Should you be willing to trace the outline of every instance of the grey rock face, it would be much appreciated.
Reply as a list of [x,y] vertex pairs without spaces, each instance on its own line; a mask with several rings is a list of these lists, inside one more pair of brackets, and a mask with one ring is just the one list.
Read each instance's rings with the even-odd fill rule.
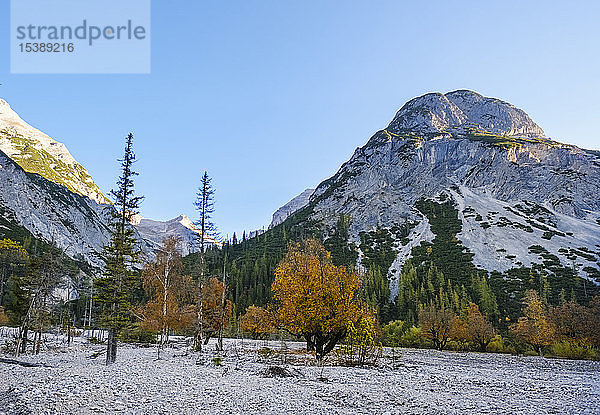
[[[37,174],[26,172],[10,158],[0,151],[0,212],[5,222],[12,223],[29,231],[36,237],[55,244],[71,257],[79,257],[95,267],[100,267],[104,264],[97,255],[110,240],[109,224],[111,219],[110,211],[113,205],[100,204],[89,198],[72,192],[64,186],[50,181]],[[185,214],[168,222],[162,222],[143,219],[136,228],[137,247],[143,251],[143,260],[152,260],[157,249],[165,236],[176,236],[181,240],[180,249],[184,255],[198,250],[199,244],[197,238],[199,233]]]
[[85,168],[75,160],[64,145],[23,121],[17,113],[13,111],[6,101],[0,99],[0,150],[22,167],[26,171],[39,174],[43,177],[55,183],[63,185],[73,192],[87,197],[101,204],[110,204],[109,200],[104,196]]
[[544,131],[533,122],[525,112],[506,102],[493,98],[484,97],[474,92],[466,90],[458,90],[447,94],[431,93],[413,99],[406,103],[398,112],[388,127],[389,131],[396,133],[407,132],[432,133],[440,133],[457,129],[476,128],[495,134],[511,136],[538,137],[544,137]]
[[[142,238],[149,244],[153,251],[159,248],[165,238],[170,237],[175,237],[180,241],[179,248],[183,256],[200,251],[201,245],[200,237],[201,232],[186,215],[182,214],[176,218],[166,221],[158,221],[142,218],[138,223],[134,225]],[[205,247],[212,244],[218,244],[218,242],[212,238],[206,238],[205,243]]]
[[83,259],[94,265],[100,265],[100,260],[93,254],[101,251],[103,245],[108,242],[110,234],[108,227],[109,213],[107,209],[110,205],[100,204],[86,197],[71,192],[65,187],[51,182],[36,174],[26,172],[1,151],[0,154],[0,205],[4,218],[28,230],[35,236],[54,243],[69,256],[82,255]]
[[[418,223],[409,237],[411,246],[404,246],[401,241],[396,241],[397,258],[388,273],[394,295],[394,281],[412,246],[433,237],[425,218],[414,206],[420,198],[437,198],[441,195],[451,198],[459,213],[464,228],[458,237],[473,254],[476,264],[488,270],[504,271],[512,267],[541,263],[540,257],[527,249],[533,245],[539,245],[560,259],[564,266],[573,266],[573,250],[586,249],[590,254],[576,256],[575,264],[582,277],[590,277],[584,267],[600,268],[600,158],[597,152],[588,151],[542,138],[543,132],[522,110],[502,101],[484,97],[469,91],[457,91],[447,94],[428,94],[410,101],[398,112],[388,128],[377,133],[345,163],[335,175],[318,186],[311,198],[314,219],[322,221],[329,229],[333,228],[340,213],[352,215],[352,222],[349,231],[353,241],[358,243],[360,232],[400,225],[408,220]],[[477,124],[476,134],[469,129],[470,123]]]
[[269,224],[269,229],[281,223],[291,215],[300,209],[308,205],[310,199],[315,189],[307,189],[295,197],[275,212],[272,217],[272,221],[270,225]]

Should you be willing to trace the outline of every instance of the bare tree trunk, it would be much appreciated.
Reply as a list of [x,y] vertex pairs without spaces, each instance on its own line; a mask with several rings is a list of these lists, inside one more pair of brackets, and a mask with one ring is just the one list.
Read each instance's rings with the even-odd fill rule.
[[218,337],[218,351],[223,351],[223,333],[225,314],[226,302],[225,304],[226,295],[225,297],[226,284],[225,286],[226,281],[225,280],[226,274],[225,270],[227,255],[226,250],[224,254],[223,273],[223,277],[222,281],[223,287],[222,286],[221,306],[221,310],[220,323]]
[[40,327],[39,327],[37,340],[36,349],[35,353],[36,355],[40,353],[41,341],[43,332],[43,328],[41,324],[40,323]]
[[4,288],[7,278],[7,276],[5,276],[9,273],[5,270],[2,270],[1,274],[0,275],[1,279],[0,280],[0,306],[4,305],[3,304]]
[[88,316],[88,327],[91,327],[92,325],[92,318],[93,300],[93,296],[91,296],[90,299],[89,311]]
[[112,363],[111,358],[111,351],[113,338],[112,333],[113,332],[112,329],[109,329],[107,344],[106,355],[106,365],[108,365]]
[[114,363],[116,361],[117,347],[117,336],[116,329],[110,328],[108,331],[107,349],[106,360],[107,365]]
[[36,354],[36,347],[38,335],[38,331],[34,331],[34,336],[32,344],[32,348],[31,352],[32,354]]
[[83,324],[83,329],[85,332],[87,319],[88,307],[89,299],[88,299],[85,304],[84,307]]
[[[166,337],[168,332],[167,331],[167,310],[168,288],[167,290],[168,284],[168,276],[165,276],[164,290],[163,295],[163,303],[162,316],[163,318],[161,332],[160,347],[158,348],[162,349],[167,341]],[[160,351],[158,357],[160,360]]]
[[32,311],[34,307],[35,298],[37,294],[37,292],[32,299],[29,306],[26,316],[25,316],[22,324],[19,329],[19,336],[17,340],[17,343],[15,352],[17,357],[21,353],[26,353],[26,346],[28,338],[27,339],[28,333],[28,326],[30,322]]
[[28,340],[28,326],[25,325],[22,331],[21,338],[20,350],[18,350],[18,353],[25,354]]
[[70,345],[72,340],[72,336],[71,325],[70,317],[68,315],[67,320],[67,345]]
[[198,317],[199,331],[197,337],[197,341],[196,350],[202,352],[203,338],[203,321],[204,317],[203,312],[203,293],[202,295],[203,287],[203,282],[200,282],[199,286],[200,286],[199,304]]

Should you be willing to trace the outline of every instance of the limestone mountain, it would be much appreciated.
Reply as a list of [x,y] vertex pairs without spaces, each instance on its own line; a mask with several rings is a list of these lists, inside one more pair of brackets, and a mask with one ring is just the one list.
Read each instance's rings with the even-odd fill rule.
[[[541,128],[522,110],[506,102],[465,90],[445,94],[431,93],[411,100],[400,109],[387,127],[377,132],[343,164],[335,175],[319,184],[306,205],[291,216],[288,221],[301,213],[302,221],[316,226],[325,239],[334,235],[341,216],[348,218],[348,239],[357,248],[359,265],[374,250],[377,239],[387,241],[388,253],[384,262],[393,297],[398,291],[398,276],[404,263],[415,254],[415,249],[430,244],[443,232],[469,256],[475,266],[488,271],[505,272],[513,268],[543,265],[551,273],[566,268],[574,269],[580,276],[596,283],[600,283],[600,152],[582,149],[547,138]],[[442,215],[447,216],[445,223],[439,223]]]
[[[201,242],[200,240],[201,232],[186,215],[182,214],[175,218],[167,221],[159,221],[138,217],[135,220],[133,224],[143,239],[155,250],[159,248],[165,238],[170,237],[174,237],[180,240],[179,248],[183,256],[200,251]],[[211,245],[221,245],[218,241],[211,237],[207,237],[205,241],[205,247]]]
[[298,210],[306,206],[309,202],[310,198],[314,192],[315,189],[307,189],[291,200],[273,213],[271,224],[268,226],[271,228],[283,222],[285,219]]
[[65,186],[57,184],[36,173],[27,172],[13,160],[0,151],[0,239],[5,237],[22,241],[24,237],[32,236],[54,244],[65,251],[68,256],[80,259],[92,265],[98,266],[101,264],[97,254],[108,241],[110,236],[108,225],[110,218],[107,208],[113,208],[109,205],[100,204],[89,198],[70,191]]
[[109,202],[85,168],[75,160],[64,145],[23,121],[17,113],[13,111],[7,102],[0,98],[0,150],[22,167],[25,171],[38,174],[50,181],[66,186],[70,191],[90,198],[98,203],[105,204]]
[[[26,237],[37,238],[55,244],[69,256],[95,266],[102,265],[98,255],[110,237],[109,227],[111,204],[83,166],[72,157],[66,146],[27,124],[10,107],[6,101],[0,99],[0,238],[8,237],[20,240]],[[168,236],[180,237],[182,253],[187,254],[198,250],[198,231],[184,214],[177,218],[166,222],[144,219],[134,224],[138,246],[144,253],[143,259],[151,259],[164,238]]]

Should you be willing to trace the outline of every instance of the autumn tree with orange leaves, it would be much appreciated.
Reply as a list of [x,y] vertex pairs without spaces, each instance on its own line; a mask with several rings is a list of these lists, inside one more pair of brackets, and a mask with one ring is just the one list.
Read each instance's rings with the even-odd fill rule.
[[263,308],[252,305],[248,307],[244,315],[241,316],[240,323],[240,327],[244,332],[249,333],[252,338],[255,339],[264,338],[274,331],[275,327],[275,318],[269,311]]
[[196,327],[202,327],[202,336],[204,345],[206,345],[212,336],[229,325],[229,320],[233,310],[233,305],[231,301],[227,300],[223,301],[227,287],[215,277],[211,277],[208,281],[202,284],[202,291],[200,303],[202,307],[201,313],[197,313],[202,319],[201,324],[196,323]]
[[457,329],[456,320],[457,318],[453,311],[444,307],[438,307],[431,303],[429,306],[421,308],[419,311],[419,324],[424,336],[432,341],[435,348],[441,351],[445,348],[448,342],[453,336],[453,329]]
[[182,275],[183,264],[181,255],[177,248],[178,239],[171,237],[164,240],[155,261],[147,264],[142,271],[142,279],[144,289],[152,299],[142,308],[137,311],[142,319],[142,326],[147,329],[159,332],[160,336],[158,355],[160,359],[160,352],[167,340],[170,330],[188,327],[192,324],[194,313],[193,308],[186,304],[190,304],[193,283],[190,277]]
[[485,352],[490,343],[496,335],[494,328],[487,318],[481,312],[477,304],[470,303],[467,309],[467,326],[468,339],[477,345],[480,351]]
[[363,315],[364,304],[356,298],[360,285],[360,278],[356,272],[348,272],[344,266],[335,266],[332,262],[330,253],[326,251],[318,240],[308,239],[300,243],[291,244],[286,255],[276,268],[274,281],[272,285],[273,298],[278,307],[278,316],[281,326],[293,334],[303,336],[306,340],[308,350],[315,351],[317,359],[321,362],[324,356],[333,350],[336,345],[346,336],[350,321],[356,325]]
[[517,337],[534,347],[540,355],[542,351],[542,347],[552,344],[555,336],[555,326],[549,318],[545,307],[538,294],[535,290],[529,290],[525,292],[524,301],[525,306],[523,312],[524,316],[519,318],[518,322],[512,325],[511,329]]

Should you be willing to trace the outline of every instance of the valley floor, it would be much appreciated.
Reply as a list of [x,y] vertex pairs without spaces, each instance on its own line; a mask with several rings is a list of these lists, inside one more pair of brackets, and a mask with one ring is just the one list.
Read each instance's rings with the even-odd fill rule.
[[[166,350],[163,359],[157,361],[155,348],[121,346],[115,365],[104,366],[103,354],[93,359],[94,354],[103,350],[103,346],[80,342],[74,345],[45,351],[41,355],[19,357],[21,361],[42,362],[50,366],[28,368],[0,362],[0,414],[68,414],[72,413],[181,414],[600,414],[600,362],[559,360],[494,354],[462,353],[404,349],[393,358],[383,357],[378,368],[357,368],[325,366],[323,373],[326,380],[319,380],[320,369],[307,363],[308,357],[299,353],[280,355],[265,349],[265,341],[228,340],[221,367],[214,364],[214,343],[210,343],[204,354],[188,353],[183,345]],[[267,377],[264,370],[273,365],[287,368],[288,377]],[[302,348],[302,343],[269,342],[271,350],[283,347],[289,350]]]

